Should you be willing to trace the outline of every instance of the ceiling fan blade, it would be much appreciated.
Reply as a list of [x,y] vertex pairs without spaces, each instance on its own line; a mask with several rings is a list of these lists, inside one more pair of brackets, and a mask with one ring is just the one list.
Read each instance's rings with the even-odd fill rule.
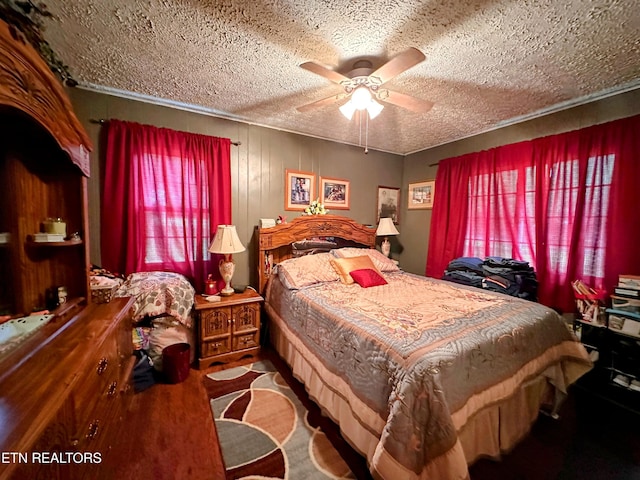
[[421,99],[397,92],[386,89],[380,89],[377,93],[377,98],[382,101],[388,103],[401,107],[416,113],[425,113],[432,109],[434,104],[433,102]]
[[348,94],[344,92],[313,102],[297,107],[296,108],[298,111],[303,112],[309,111],[318,108],[320,108],[327,105],[332,104],[348,97]]
[[323,77],[335,83],[340,84],[345,81],[349,82],[351,80],[349,78],[320,64],[310,61],[310,62],[301,63],[300,67]]
[[419,50],[410,46],[410,48],[399,54],[394,57],[371,74],[368,76],[371,78],[379,79],[379,84],[384,84],[396,76],[423,61],[427,57]]

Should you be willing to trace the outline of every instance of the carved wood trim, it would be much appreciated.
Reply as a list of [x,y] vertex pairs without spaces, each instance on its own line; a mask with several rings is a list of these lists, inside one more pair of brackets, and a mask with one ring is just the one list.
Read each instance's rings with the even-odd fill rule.
[[24,112],[41,124],[54,138],[61,148],[80,169],[85,176],[90,175],[90,159],[89,154],[93,147],[91,142],[84,129],[73,112],[73,108],[61,84],[32,46],[13,36],[9,25],[0,20],[0,104],[16,108]]
[[316,237],[335,237],[356,242],[371,248],[375,247],[376,229],[360,224],[349,218],[335,215],[319,215],[317,216],[305,216],[297,217],[289,223],[278,225],[274,227],[258,229],[258,257],[257,262],[259,285],[259,292],[263,293],[273,265],[291,257],[291,243],[305,239]]

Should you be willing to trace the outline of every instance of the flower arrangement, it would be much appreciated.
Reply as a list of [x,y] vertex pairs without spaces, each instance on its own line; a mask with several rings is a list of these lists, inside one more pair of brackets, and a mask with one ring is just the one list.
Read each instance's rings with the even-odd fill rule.
[[319,202],[319,198],[310,202],[309,206],[305,209],[304,214],[307,215],[324,215],[330,211],[325,208],[323,204]]

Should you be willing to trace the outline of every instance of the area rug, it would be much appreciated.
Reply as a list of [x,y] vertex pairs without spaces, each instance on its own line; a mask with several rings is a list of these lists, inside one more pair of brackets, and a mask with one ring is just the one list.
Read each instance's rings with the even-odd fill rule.
[[227,474],[227,479],[356,479],[346,463],[322,431],[314,422],[306,409],[269,359],[254,363],[209,374],[204,377],[205,386],[208,393]]

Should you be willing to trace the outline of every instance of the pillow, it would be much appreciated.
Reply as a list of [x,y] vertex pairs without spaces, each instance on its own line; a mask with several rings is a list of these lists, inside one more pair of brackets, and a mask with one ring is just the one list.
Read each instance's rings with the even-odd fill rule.
[[347,284],[351,284],[355,281],[350,275],[350,271],[361,269],[370,269],[379,273],[377,269],[369,257],[365,255],[362,256],[349,258],[331,258],[331,264],[339,276],[341,282]]
[[311,254],[315,254],[323,252],[329,252],[333,249],[338,247],[336,242],[320,239],[313,239],[309,240],[305,239],[297,242],[292,243],[292,253],[293,257],[298,257]]
[[400,270],[398,265],[379,251],[372,248],[363,248],[346,247],[334,250],[331,252],[335,257],[342,258],[351,258],[366,255],[370,257],[377,270],[381,272],[392,272]]
[[331,265],[330,261],[334,257],[329,253],[320,253],[313,255],[308,255],[300,257],[288,259],[278,264],[277,268],[279,277],[284,285],[289,289],[298,289],[318,283],[339,280],[339,276]]
[[364,288],[383,285],[387,284],[387,282],[377,271],[370,269],[358,269],[350,272],[350,274],[354,281]]

